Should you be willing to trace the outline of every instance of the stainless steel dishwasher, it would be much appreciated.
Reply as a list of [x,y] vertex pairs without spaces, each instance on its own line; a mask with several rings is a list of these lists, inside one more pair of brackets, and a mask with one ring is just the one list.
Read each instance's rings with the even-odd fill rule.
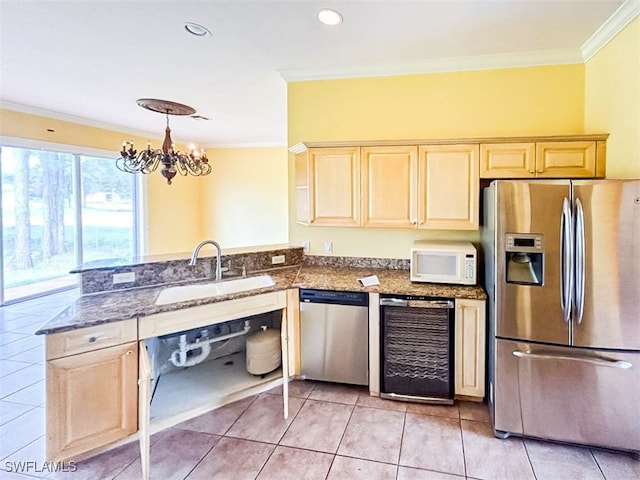
[[368,294],[363,292],[351,292],[305,289],[300,289],[301,361],[301,377],[308,379],[362,385],[368,385]]

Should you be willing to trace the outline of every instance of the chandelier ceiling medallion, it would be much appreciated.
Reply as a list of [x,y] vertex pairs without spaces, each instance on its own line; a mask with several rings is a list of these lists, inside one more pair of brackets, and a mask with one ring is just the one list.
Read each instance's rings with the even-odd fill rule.
[[212,170],[204,149],[198,150],[192,145],[188,154],[175,150],[170,136],[169,115],[194,115],[195,109],[186,105],[164,100],[143,98],[136,101],[139,106],[152,111],[165,114],[167,121],[164,140],[161,149],[151,149],[151,143],[147,143],[147,148],[138,153],[132,141],[126,141],[122,143],[121,157],[116,160],[116,167],[124,172],[148,174],[156,170],[158,166],[162,165],[161,174],[167,179],[167,183],[171,185],[173,177],[178,173],[183,176],[191,175],[196,176],[204,176],[209,174]]

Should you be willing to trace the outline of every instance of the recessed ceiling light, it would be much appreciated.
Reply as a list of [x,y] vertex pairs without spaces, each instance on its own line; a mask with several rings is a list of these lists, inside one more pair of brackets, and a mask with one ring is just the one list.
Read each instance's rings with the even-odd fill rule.
[[211,36],[211,32],[205,27],[201,25],[191,22],[185,22],[184,27],[187,32],[195,36],[203,37],[207,36]]
[[320,10],[317,15],[318,20],[323,24],[329,26],[335,26],[341,24],[343,20],[342,15],[338,11],[331,9],[326,8]]

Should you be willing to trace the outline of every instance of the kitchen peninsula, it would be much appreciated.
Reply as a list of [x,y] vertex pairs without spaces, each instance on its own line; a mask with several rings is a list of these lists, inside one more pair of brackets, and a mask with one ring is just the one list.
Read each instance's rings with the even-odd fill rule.
[[[379,395],[380,369],[380,333],[379,294],[406,294],[456,299],[455,355],[456,396],[481,400],[484,395],[484,345],[485,293],[480,286],[470,287],[412,283],[409,279],[408,260],[304,256],[302,248],[278,246],[257,251],[225,252],[221,260],[229,278],[242,278],[242,271],[249,277],[268,274],[273,284],[266,287],[160,305],[155,304],[157,297],[165,288],[211,283],[216,257],[203,257],[193,266],[188,266],[188,258],[153,257],[136,261],[86,265],[76,271],[82,276],[82,297],[36,332],[46,335],[47,373],[47,457],[53,461],[97,453],[121,441],[139,438],[144,476],[149,474],[149,435],[223,405],[283,384],[285,418],[287,414],[287,380],[300,374],[299,288],[367,292],[369,296],[369,387],[371,395]],[[251,331],[258,331],[262,325],[281,330],[282,368],[266,375],[254,377],[246,372],[244,352],[179,370],[176,374],[158,375],[159,351],[165,339],[200,329],[224,328],[232,332],[242,323]],[[159,396],[169,377],[179,379],[176,387],[190,400],[176,405],[170,394],[164,400]],[[381,284],[368,287],[361,286],[356,279],[376,274]],[[184,388],[198,388],[185,395]],[[113,283],[123,278],[132,282]]]

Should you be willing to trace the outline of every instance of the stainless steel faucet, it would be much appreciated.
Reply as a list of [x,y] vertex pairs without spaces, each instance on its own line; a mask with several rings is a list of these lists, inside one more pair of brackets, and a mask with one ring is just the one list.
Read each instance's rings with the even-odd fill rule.
[[222,278],[221,255],[221,249],[220,245],[216,242],[212,240],[205,240],[201,242],[194,248],[189,265],[192,266],[196,265],[197,260],[198,256],[200,250],[204,245],[209,244],[213,245],[216,249],[216,261],[215,280],[217,281]]

